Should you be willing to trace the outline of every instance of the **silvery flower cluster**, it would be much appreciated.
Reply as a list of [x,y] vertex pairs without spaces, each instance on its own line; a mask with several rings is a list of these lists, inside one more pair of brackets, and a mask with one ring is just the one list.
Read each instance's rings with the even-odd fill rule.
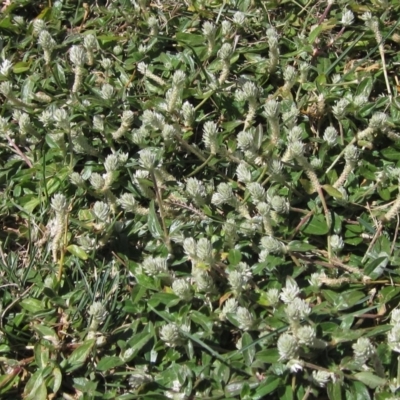
[[304,364],[301,358],[301,351],[302,345],[311,349],[322,349],[326,347],[326,343],[317,337],[316,329],[313,325],[304,323],[308,320],[311,311],[311,307],[306,301],[300,298],[300,289],[295,281],[291,278],[287,278],[285,287],[282,288],[280,292],[276,289],[270,289],[267,293],[267,298],[271,306],[277,307],[280,299],[284,304],[284,308],[287,320],[290,327],[288,332],[282,333],[279,337],[277,344],[280,360],[286,362],[286,367],[293,372],[297,372],[303,369]]

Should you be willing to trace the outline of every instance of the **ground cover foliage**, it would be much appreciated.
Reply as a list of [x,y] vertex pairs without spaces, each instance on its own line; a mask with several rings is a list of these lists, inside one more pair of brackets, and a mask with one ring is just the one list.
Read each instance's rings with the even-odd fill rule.
[[399,104],[396,70],[399,64],[399,2],[378,1],[218,1],[156,2],[123,0],[103,2],[18,0],[4,3],[0,20],[0,91],[2,98],[0,125],[0,241],[0,398],[36,399],[313,399],[396,399],[399,385],[400,312],[397,308],[400,296],[398,226],[400,165]]

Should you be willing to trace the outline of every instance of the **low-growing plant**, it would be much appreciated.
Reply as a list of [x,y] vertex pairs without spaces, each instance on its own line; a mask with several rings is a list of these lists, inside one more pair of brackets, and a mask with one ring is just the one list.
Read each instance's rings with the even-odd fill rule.
[[5,2],[0,20],[0,91],[3,102],[0,119],[0,289],[0,394],[1,398],[46,399],[314,399],[394,399],[399,396],[400,378],[399,250],[400,170],[399,102],[396,69],[400,42],[398,38],[400,4],[384,2],[227,1],[150,2],[146,0],[111,0],[90,3],[59,1],[53,3],[23,0]]

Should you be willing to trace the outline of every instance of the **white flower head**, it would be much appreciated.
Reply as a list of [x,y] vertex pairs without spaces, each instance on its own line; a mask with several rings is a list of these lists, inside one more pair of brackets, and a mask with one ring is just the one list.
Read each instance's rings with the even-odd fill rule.
[[13,64],[8,59],[4,59],[0,67],[0,74],[6,77],[7,77],[12,69]]
[[239,26],[243,26],[246,22],[246,17],[244,13],[239,11],[238,11],[234,14],[233,18],[233,22]]
[[51,206],[55,211],[57,213],[64,213],[67,211],[68,207],[67,199],[66,199],[65,195],[61,194],[62,193],[58,193],[54,195],[52,200],[51,202]]
[[112,98],[114,94],[114,87],[111,85],[107,83],[104,83],[101,88],[100,95],[104,100],[108,100]]
[[296,297],[289,303],[287,303],[285,310],[287,317],[290,322],[294,321],[298,321],[302,320],[310,314],[311,310],[310,306],[303,300],[297,297]]
[[375,353],[375,349],[371,342],[368,338],[364,338],[362,337],[358,339],[356,343],[352,345],[352,347],[354,351],[354,356],[355,360],[361,364],[365,364],[371,356]]
[[300,293],[300,290],[297,284],[293,279],[287,278],[286,281],[286,285],[282,290],[280,296],[281,299],[284,303],[288,304],[294,301]]
[[330,372],[325,371],[321,370],[315,371],[315,369],[312,373],[312,377],[315,384],[320,387],[325,387],[327,383],[331,380],[333,380],[332,373]]
[[181,279],[177,279],[173,282],[172,287],[172,289],[177,296],[182,300],[188,302],[192,300],[193,296],[192,288],[188,280],[183,278]]
[[302,371],[303,369],[303,361],[296,359],[292,359],[288,361],[286,365],[290,370],[292,373],[296,373]]
[[168,273],[167,259],[163,257],[150,257],[152,256],[148,257],[143,261],[141,265],[143,269],[148,275],[152,276],[156,276],[160,274],[164,274]]
[[388,333],[387,338],[389,347],[394,351],[398,353],[400,353],[400,325],[395,325]]
[[342,15],[342,19],[341,22],[343,26],[349,26],[353,24],[354,20],[354,15],[351,10],[345,10]]
[[296,339],[293,335],[286,333],[282,333],[278,339],[277,346],[280,357],[280,360],[289,360],[295,358],[296,358],[297,353],[298,349],[298,344]]
[[248,309],[244,307],[239,306],[236,311],[236,318],[239,324],[239,328],[243,330],[248,330],[252,328],[254,324],[254,320],[252,315]]
[[77,67],[83,67],[87,60],[87,56],[85,48],[83,46],[79,46],[73,45],[70,50],[70,61]]
[[238,306],[238,303],[236,299],[234,298],[230,298],[226,300],[224,304],[220,314],[219,317],[220,320],[226,320],[227,313],[228,314],[233,313],[237,313],[236,312]]
[[182,344],[182,337],[180,333],[179,328],[176,324],[173,323],[169,323],[161,327],[159,334],[160,335],[160,339],[165,342],[166,345],[170,347],[174,347],[178,346]]
[[323,272],[319,272],[321,273],[315,272],[317,273],[312,273],[310,277],[309,282],[311,286],[320,287],[322,286],[324,281],[327,277],[325,273]]
[[278,304],[279,300],[279,290],[275,288],[270,288],[266,293],[266,297],[270,306],[275,306]]
[[156,148],[145,148],[139,152],[140,157],[139,159],[139,163],[141,167],[149,171],[153,171],[157,168],[161,166],[162,162],[160,155],[160,149]]
[[337,130],[333,127],[327,127],[324,132],[323,139],[327,144],[330,147],[334,147],[337,143],[338,135]]
[[391,318],[390,323],[393,325],[400,325],[400,309],[394,309],[391,313]]

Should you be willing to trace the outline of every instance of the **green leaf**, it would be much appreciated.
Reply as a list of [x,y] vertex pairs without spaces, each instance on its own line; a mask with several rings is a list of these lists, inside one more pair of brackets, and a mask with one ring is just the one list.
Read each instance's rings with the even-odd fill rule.
[[190,44],[192,46],[200,45],[204,45],[204,36],[200,35],[192,34],[188,33],[178,32],[176,35],[176,40],[182,42]]
[[135,285],[132,290],[131,297],[132,303],[135,304],[139,302],[146,294],[147,291],[146,288],[140,285]]
[[28,71],[30,68],[30,63],[28,62],[17,62],[13,67],[13,73],[15,74],[19,74]]
[[40,201],[40,197],[24,196],[24,198],[21,202],[21,204],[26,212],[30,214],[35,210],[38,205],[39,207]]
[[327,392],[329,399],[330,400],[342,400],[342,386],[341,382],[338,381],[334,383],[333,382],[329,382],[327,385]]
[[360,237],[355,237],[353,238],[349,238],[344,240],[345,243],[353,246],[356,246],[363,242],[363,239]]
[[326,223],[325,217],[321,215],[314,215],[310,220],[305,226],[302,230],[302,232],[307,234],[314,235],[326,235],[329,231],[329,229]]
[[18,30],[17,26],[14,25],[11,20],[10,17],[5,17],[7,18],[3,18],[0,22],[0,30],[8,30],[17,34]]
[[103,45],[114,42],[122,40],[120,36],[106,35],[100,35],[98,36],[97,37],[98,41]]
[[280,356],[277,348],[273,348],[271,349],[262,350],[256,354],[256,359],[260,361],[265,363],[272,364],[278,362]]
[[[95,396],[96,392],[97,384],[99,384],[95,381],[91,381],[88,379],[81,377],[77,377],[73,379],[74,384],[74,388],[84,393],[91,398]],[[123,397],[118,397],[121,398]]]
[[106,356],[101,359],[97,365],[96,369],[100,371],[107,371],[122,365],[125,363],[120,357],[114,356]]
[[87,260],[88,258],[88,256],[86,252],[79,246],[72,244],[67,247],[67,249],[69,252],[77,257],[82,260]]
[[52,372],[53,378],[50,385],[49,385],[51,388],[53,393],[57,393],[61,386],[62,382],[62,375],[61,370],[57,367],[55,368],[54,368]]
[[160,303],[163,304],[168,307],[172,307],[177,304],[179,303],[179,298],[173,293],[160,293],[160,292],[154,294],[149,301],[153,307],[157,307]]
[[354,379],[355,378],[369,387],[369,388],[374,389],[387,383],[387,380],[376,375],[371,372],[367,371],[363,372],[359,372],[355,374],[354,375]]
[[365,296],[364,292],[351,290],[339,294],[335,299],[334,302],[335,307],[339,310],[344,310],[353,307],[354,305],[359,304],[363,302],[368,299],[368,296]]
[[217,360],[216,360],[214,364],[216,367],[214,371],[215,380],[218,382],[220,381],[224,384],[228,383],[231,375],[231,372],[229,366]]
[[362,383],[358,381],[352,381],[351,384],[351,391],[353,395],[354,400],[370,400],[371,398],[368,390],[366,386]]
[[386,187],[378,187],[378,193],[383,200],[388,201],[390,200],[391,196],[390,190]]
[[278,398],[281,400],[293,400],[293,390],[291,386],[286,386],[285,389],[284,393]]
[[45,383],[43,377],[42,370],[38,370],[31,376],[25,387],[24,394],[24,400],[46,400],[47,396],[47,391]]
[[35,357],[35,361],[39,368],[43,369],[48,365],[49,361],[49,349],[39,343],[35,344],[35,349],[34,353]]
[[136,356],[139,352],[140,350],[144,349],[148,342],[153,339],[153,335],[151,331],[149,330],[144,331],[134,335],[134,336],[129,342],[131,353],[129,357],[129,359],[131,359]]
[[249,333],[245,332],[242,336],[242,347],[246,349],[244,350],[243,351],[243,355],[246,365],[250,367],[254,360],[255,352],[255,347],[253,344],[252,346],[253,340]]
[[339,190],[335,188],[331,185],[326,184],[321,187],[330,195],[330,196],[341,199],[343,198],[342,194]]
[[237,249],[230,249],[229,252],[228,259],[229,263],[233,266],[237,265],[241,260],[242,258],[242,253]]
[[40,337],[43,338],[53,338],[58,341],[58,337],[55,331],[51,328],[45,325],[38,323],[36,323],[33,327],[34,330],[39,333]]
[[11,374],[1,375],[0,376],[0,394],[2,393],[6,393],[18,380],[19,379],[19,375],[15,373],[9,373]]
[[155,210],[154,201],[152,200],[150,204],[148,218],[148,228],[150,232],[155,239],[159,239],[163,238],[164,233],[160,224]]
[[314,250],[316,247],[308,243],[301,241],[290,241],[288,245],[288,249],[289,251],[300,252],[306,252],[312,250]]
[[266,379],[262,381],[259,387],[257,388],[256,393],[257,398],[262,398],[267,395],[275,391],[275,390],[281,383],[281,378],[273,375],[269,375]]
[[396,147],[392,145],[381,150],[380,152],[383,156],[385,158],[389,160],[391,160],[398,161],[400,158],[400,150],[396,148]]
[[158,282],[152,277],[142,274],[138,275],[137,274],[136,278],[138,285],[143,286],[144,288],[156,291],[159,290],[159,286],[155,284]]
[[45,309],[44,304],[40,301],[34,298],[25,298],[27,299],[23,299],[20,303],[21,307],[26,310],[33,314],[40,313],[38,312],[43,312]]
[[385,304],[390,301],[394,298],[399,295],[400,291],[400,287],[386,286],[388,287],[385,287],[380,290],[381,304]]
[[323,29],[323,27],[322,25],[318,25],[310,32],[308,40],[309,44],[313,44],[317,37],[319,36]]
[[386,256],[379,257],[373,260],[365,266],[364,270],[364,274],[370,277],[371,277],[371,279],[375,280],[381,276],[389,261],[388,255],[384,255]]
[[84,364],[92,349],[95,343],[95,339],[91,339],[87,340],[80,346],[74,350],[68,359],[68,366],[67,371],[70,372],[75,370],[79,368]]
[[238,382],[234,382],[230,383],[226,386],[224,390],[226,398],[227,397],[234,396],[238,396],[242,393],[242,389],[243,390],[247,391],[248,389],[255,388],[259,386],[259,383],[253,383],[249,384],[248,381],[242,381]]

